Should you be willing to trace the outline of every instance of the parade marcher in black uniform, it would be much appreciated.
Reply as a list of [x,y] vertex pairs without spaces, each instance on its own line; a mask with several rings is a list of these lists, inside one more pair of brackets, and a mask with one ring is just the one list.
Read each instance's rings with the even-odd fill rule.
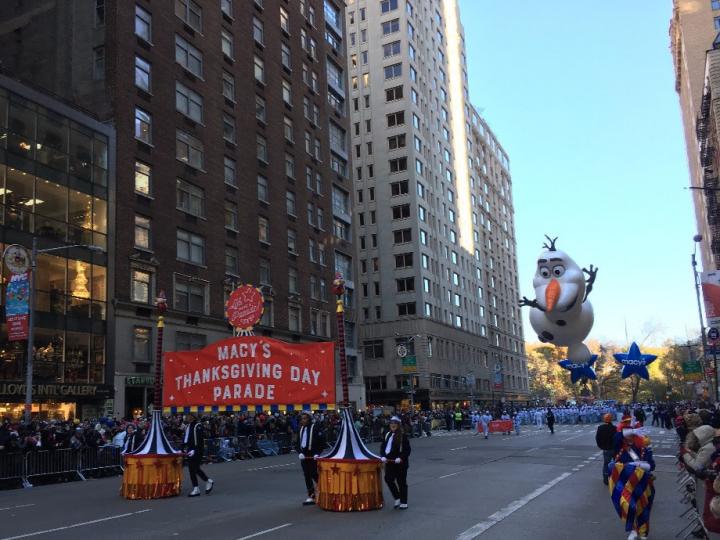
[[407,479],[407,473],[409,465],[409,456],[411,452],[409,440],[402,431],[400,418],[394,415],[390,421],[390,429],[386,434],[382,443],[380,453],[382,461],[385,465],[385,472],[384,479],[394,498],[394,508],[407,509],[408,492]]
[[142,441],[138,436],[136,430],[136,426],[133,424],[128,424],[126,429],[126,433],[123,446],[122,454],[130,453],[136,450],[140,445]]
[[204,436],[202,424],[198,422],[195,414],[189,413],[188,418],[189,423],[186,428],[183,443],[184,450],[188,459],[188,463],[189,473],[193,489],[188,496],[193,497],[200,495],[198,484],[197,476],[206,482],[205,493],[208,494],[213,490],[214,481],[208,477],[201,469],[204,446]]
[[315,425],[309,412],[303,412],[300,418],[301,427],[299,433],[297,449],[305,480],[308,496],[302,505],[311,505],[315,504],[315,485],[319,480],[316,458],[321,454],[324,449],[324,438],[320,432],[320,428]]
[[546,417],[548,427],[552,435],[554,432],[555,417],[553,412],[549,407],[548,410]]

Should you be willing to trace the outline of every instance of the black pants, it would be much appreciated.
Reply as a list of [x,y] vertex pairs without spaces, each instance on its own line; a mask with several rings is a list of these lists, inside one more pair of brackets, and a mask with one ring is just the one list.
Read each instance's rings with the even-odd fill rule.
[[609,470],[608,468],[609,464],[614,457],[616,453],[612,450],[603,450],[603,466],[602,475],[604,480],[607,481],[609,476]]
[[199,476],[203,481],[207,482],[208,478],[206,474],[200,469],[202,462],[202,457],[196,455],[188,460],[188,464],[189,474],[193,487],[198,487],[198,482],[197,477]]
[[384,478],[386,483],[392,494],[394,499],[400,499],[401,504],[407,504],[408,493],[407,478],[407,474],[408,466],[403,463],[397,464],[388,462],[385,466],[385,471]]
[[551,433],[552,434],[554,434],[554,422],[548,422],[548,426]]
[[317,464],[315,459],[309,458],[301,460],[301,464],[303,472],[307,490],[308,496],[311,497],[315,494],[315,487],[314,483],[318,481],[319,477],[318,475]]

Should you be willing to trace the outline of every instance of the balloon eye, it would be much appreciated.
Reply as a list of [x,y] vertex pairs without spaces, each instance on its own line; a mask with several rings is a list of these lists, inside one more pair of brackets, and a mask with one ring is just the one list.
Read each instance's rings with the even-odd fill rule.
[[552,272],[555,277],[559,277],[563,275],[565,272],[565,267],[561,265],[556,265],[555,267],[554,265]]
[[550,272],[549,268],[542,266],[544,267],[540,267],[539,272],[539,273],[543,278],[547,278],[550,277]]

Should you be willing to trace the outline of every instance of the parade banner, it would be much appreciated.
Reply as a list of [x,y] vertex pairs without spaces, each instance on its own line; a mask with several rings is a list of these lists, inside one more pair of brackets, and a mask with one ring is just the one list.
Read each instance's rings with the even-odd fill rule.
[[512,420],[493,420],[488,423],[489,432],[498,432],[505,433],[513,431],[513,424]]
[[163,403],[165,407],[259,405],[335,404],[335,359],[333,342],[291,344],[261,336],[242,336],[219,341],[200,350],[181,352],[168,352],[163,355],[164,378],[163,385]]
[[28,272],[12,274],[6,288],[6,304],[5,308],[8,337],[8,341],[16,341],[28,339],[28,329],[29,307],[28,301],[29,291],[29,285]]
[[710,272],[704,272],[700,274],[701,283],[703,295],[705,311],[708,327],[715,327],[720,325],[720,271],[714,271]]

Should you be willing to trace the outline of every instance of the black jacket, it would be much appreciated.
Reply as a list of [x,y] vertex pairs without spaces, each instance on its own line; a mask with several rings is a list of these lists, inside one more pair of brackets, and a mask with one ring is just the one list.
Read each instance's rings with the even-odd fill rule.
[[546,416],[547,421],[548,425],[556,423],[555,422],[555,417],[553,412],[551,411],[549,411]]
[[386,452],[387,443],[392,433],[391,431],[388,431],[383,439],[380,450],[380,456],[386,458],[388,462],[393,462],[396,458],[400,457],[404,466],[409,466],[409,456],[411,452],[411,449],[408,437],[403,434],[401,438],[402,442],[399,441],[400,437],[395,436],[391,445],[389,452]]
[[203,457],[204,447],[204,430],[202,424],[198,422],[193,422],[186,428],[186,432],[183,441],[184,441],[183,448],[187,452],[194,450],[195,452],[193,457],[197,459]]
[[[325,448],[325,439],[319,427],[314,423],[307,426],[300,426],[300,429],[298,433],[297,449],[298,453],[304,454],[306,457],[310,457],[321,454]],[[302,445],[303,437],[307,429],[307,442],[305,446]]]
[[614,446],[614,440],[616,429],[614,425],[605,423],[597,427],[596,436],[596,443],[598,447],[603,450],[613,450]]
[[123,447],[123,453],[130,453],[134,451],[139,447],[142,441],[138,436],[139,433],[135,432],[132,434],[127,433],[125,439]]

